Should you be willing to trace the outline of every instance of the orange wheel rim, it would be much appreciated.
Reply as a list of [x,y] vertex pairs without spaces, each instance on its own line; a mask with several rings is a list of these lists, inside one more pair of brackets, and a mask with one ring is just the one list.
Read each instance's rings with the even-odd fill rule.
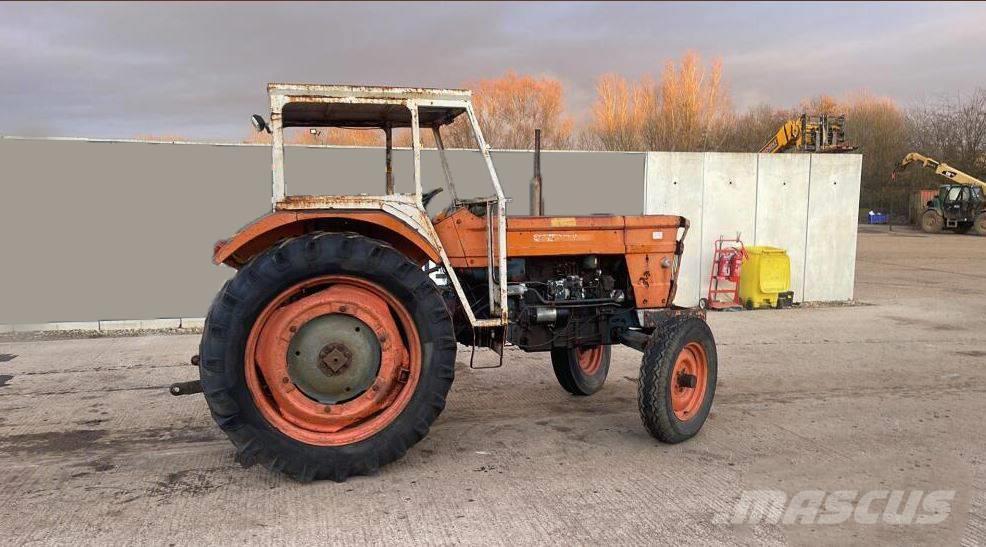
[[600,369],[602,362],[603,349],[601,345],[588,348],[579,348],[576,350],[577,354],[578,364],[581,370],[587,375],[593,375]]
[[678,356],[673,369],[670,388],[672,407],[676,418],[681,421],[691,420],[697,414],[703,403],[708,380],[708,359],[704,348],[699,342],[690,342],[683,347]]
[[[354,443],[376,434],[396,419],[408,404],[420,378],[422,360],[420,339],[412,318],[403,304],[382,287],[366,280],[343,275],[330,275],[314,278],[292,286],[275,297],[260,314],[251,329],[245,352],[245,380],[255,403],[268,422],[282,433],[296,440],[312,445],[335,446]],[[311,328],[327,318],[343,321],[355,326],[360,340],[373,340],[369,350],[337,336],[336,330],[320,331]],[[363,389],[345,389],[346,396],[337,396],[336,387],[350,383],[348,376],[363,378]],[[297,345],[302,336],[304,344]]]

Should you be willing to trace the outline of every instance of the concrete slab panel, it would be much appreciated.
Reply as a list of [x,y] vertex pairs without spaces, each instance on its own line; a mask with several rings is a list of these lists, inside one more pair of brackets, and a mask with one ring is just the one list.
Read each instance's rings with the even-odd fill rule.
[[679,278],[680,283],[673,303],[683,306],[696,306],[704,287],[700,277],[702,249],[701,243],[702,235],[704,153],[648,152],[645,172],[644,214],[672,214],[685,216],[690,222],[690,227],[684,243],[685,247]]
[[88,331],[98,331],[100,326],[98,321],[74,321],[70,322],[61,322],[53,324],[54,330],[63,331],[83,330]]
[[12,325],[12,331],[17,333],[40,332],[50,330],[55,330],[53,327],[54,323],[26,323],[22,324],[16,324]]
[[172,329],[178,329],[181,325],[181,320],[178,318],[166,318],[162,319],[140,320],[140,328],[143,330]]
[[805,236],[807,226],[810,164],[810,156],[806,154],[760,154],[758,161],[757,201],[755,233],[752,244],[760,246],[772,246],[786,249],[791,261],[791,289],[797,302],[802,301],[804,296]]
[[103,331],[126,330],[141,330],[141,320],[107,320],[105,321],[99,321],[99,330]]
[[187,328],[204,328],[204,318],[181,318],[180,328],[186,329]]
[[755,232],[757,201],[757,178],[758,154],[722,153],[706,153],[705,162],[702,235],[701,240],[700,279],[703,283],[702,296],[706,296],[713,254],[713,243],[721,236],[732,238],[739,234],[745,243],[754,242]]
[[807,234],[806,239],[806,257],[804,299],[808,301],[833,301],[848,300],[853,298],[861,166],[862,156],[857,154],[811,155]]

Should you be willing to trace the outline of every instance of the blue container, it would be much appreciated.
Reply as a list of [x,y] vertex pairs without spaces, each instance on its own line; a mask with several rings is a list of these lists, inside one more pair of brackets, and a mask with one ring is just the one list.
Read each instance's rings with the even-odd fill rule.
[[889,220],[889,214],[873,213],[869,213],[868,218],[869,216],[869,224],[887,224]]

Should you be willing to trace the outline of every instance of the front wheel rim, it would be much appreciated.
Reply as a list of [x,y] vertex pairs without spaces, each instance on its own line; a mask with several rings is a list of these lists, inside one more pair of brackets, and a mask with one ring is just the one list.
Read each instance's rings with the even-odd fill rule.
[[708,383],[708,359],[705,349],[700,342],[689,342],[680,351],[673,368],[670,385],[672,409],[677,419],[683,422],[693,419],[699,412],[704,401],[706,388]]
[[581,371],[586,375],[591,376],[597,373],[602,366],[603,347],[601,345],[587,348],[578,348],[576,351],[578,365]]
[[[256,406],[271,425],[290,438],[312,445],[333,446],[355,443],[378,433],[396,419],[408,404],[421,376],[422,360],[420,339],[414,321],[404,305],[383,287],[361,278],[328,274],[299,283],[278,294],[260,314],[251,329],[245,353],[245,380]],[[339,324],[355,330],[349,338],[338,336]],[[333,328],[312,330],[314,325],[326,321],[333,322]]]

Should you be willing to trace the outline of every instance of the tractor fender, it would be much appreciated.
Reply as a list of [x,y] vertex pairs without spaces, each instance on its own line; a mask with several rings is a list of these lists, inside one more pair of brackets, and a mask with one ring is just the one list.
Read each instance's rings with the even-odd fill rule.
[[256,255],[285,239],[314,231],[353,232],[389,243],[414,261],[423,264],[428,260],[437,263],[442,262],[438,250],[420,233],[396,217],[380,210],[326,210],[322,211],[277,211],[264,215],[241,229],[229,239],[217,241],[213,250],[213,262],[238,269]]

